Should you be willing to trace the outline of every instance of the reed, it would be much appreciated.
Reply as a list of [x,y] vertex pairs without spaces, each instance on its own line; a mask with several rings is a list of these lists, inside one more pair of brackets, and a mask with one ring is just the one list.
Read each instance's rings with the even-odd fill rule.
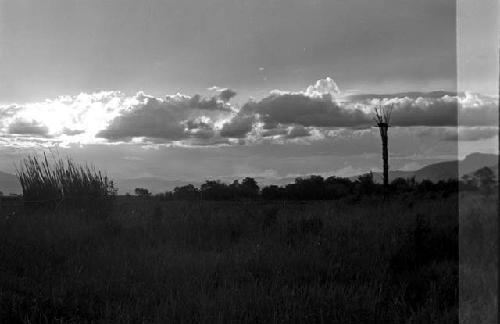
[[105,175],[104,175],[92,165],[75,163],[70,157],[63,158],[54,156],[49,160],[44,152],[43,156],[29,155],[23,159],[17,167],[16,172],[22,188],[25,205],[36,206],[59,206],[83,208],[92,207],[97,207],[103,204],[107,204],[116,193],[113,182]]

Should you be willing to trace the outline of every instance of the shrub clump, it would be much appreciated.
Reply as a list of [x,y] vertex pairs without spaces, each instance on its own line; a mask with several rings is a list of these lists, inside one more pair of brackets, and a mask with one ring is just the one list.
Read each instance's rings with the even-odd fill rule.
[[29,155],[21,160],[20,164],[17,168],[17,175],[20,181],[23,193],[23,199],[26,206],[32,206],[57,207],[59,206],[98,210],[108,207],[112,199],[116,194],[117,190],[114,187],[113,181],[99,171],[92,165],[87,164],[83,165],[78,164],[68,157],[64,159],[59,157],[55,157],[49,162],[45,153],[42,158],[35,155]]

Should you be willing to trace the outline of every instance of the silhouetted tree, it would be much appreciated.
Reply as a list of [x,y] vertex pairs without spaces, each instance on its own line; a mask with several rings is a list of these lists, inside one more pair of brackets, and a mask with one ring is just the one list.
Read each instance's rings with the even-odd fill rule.
[[160,193],[159,193],[155,195],[155,199],[156,198],[163,201],[169,201],[174,199],[173,196],[173,192],[169,191],[166,192]]
[[480,169],[476,171],[475,171],[473,175],[479,185],[479,187],[486,195],[490,195],[492,192],[496,181],[494,172],[488,167],[484,167]]
[[223,183],[218,180],[207,180],[200,188],[203,199],[208,200],[229,200],[234,198],[230,189],[228,185]]
[[411,190],[414,185],[414,178],[413,180],[413,184],[410,179],[406,179],[401,177],[398,177],[392,181],[390,185],[393,192],[398,193],[405,192]]
[[147,197],[151,196],[151,194],[148,189],[142,188],[136,188],[134,189],[135,195],[142,197]]
[[366,195],[370,195],[374,193],[376,188],[376,186],[373,179],[373,173],[370,171],[371,172],[358,176],[357,181],[356,181],[358,185],[358,194]]
[[259,191],[259,187],[255,179],[249,177],[245,177],[247,178],[244,178],[241,184],[239,187],[240,194],[245,198],[256,198],[258,195]]
[[[339,199],[350,197],[355,201],[362,196],[371,195],[381,195],[383,191],[382,185],[374,183],[372,172],[359,176],[355,182],[347,178],[333,177],[325,178],[315,175],[304,178],[296,178],[294,183],[283,186],[272,185],[264,187],[259,193],[259,187],[254,178],[246,177],[241,183],[237,180],[228,185],[218,180],[207,180],[199,189],[191,184],[176,188],[172,191],[156,196],[160,199],[167,200],[173,199],[178,200],[195,200],[199,199],[208,200],[256,199],[260,197],[266,200],[312,200]],[[415,193],[432,199],[442,197],[458,192],[458,180],[451,179],[434,183],[428,179],[417,183],[414,178],[398,178],[391,182],[392,193]],[[488,173],[477,173],[485,179],[489,178]],[[483,180],[484,184],[490,182]]]
[[324,179],[320,176],[313,175],[306,178],[295,178],[295,185],[294,189],[296,190],[296,194],[300,200],[307,200],[324,199],[325,196]]
[[325,195],[327,199],[336,199],[347,196],[351,192],[352,188],[352,183],[351,179],[332,176],[327,178],[324,183],[325,187]]
[[172,195],[174,199],[181,200],[195,200],[199,199],[200,195],[199,190],[192,185],[193,184],[189,184],[184,186],[174,188],[173,195]]
[[478,190],[477,179],[468,175],[467,174],[462,177],[462,181],[460,182],[460,186],[461,190],[471,191]]
[[436,188],[433,182],[429,180],[426,179],[417,184],[417,192],[421,194],[426,194],[432,192],[434,192]]
[[277,200],[285,198],[284,195],[283,188],[281,188],[276,185],[271,185],[263,188],[261,194],[262,194],[262,198],[268,200]]

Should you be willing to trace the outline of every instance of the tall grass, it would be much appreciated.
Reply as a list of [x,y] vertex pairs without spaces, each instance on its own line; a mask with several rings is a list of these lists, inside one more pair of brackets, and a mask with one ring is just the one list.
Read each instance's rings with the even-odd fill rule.
[[53,156],[50,162],[45,153],[42,158],[35,155],[29,155],[21,161],[16,171],[22,187],[25,204],[33,206],[61,206],[72,207],[101,206],[107,203],[116,193],[114,186],[113,181],[99,171],[92,165],[86,164],[82,165],[75,162],[70,158],[62,158]]
[[460,323],[499,323],[498,312],[498,268],[499,264],[498,253],[498,200],[496,195],[489,195],[485,192],[481,193],[464,192],[460,198],[460,265]]
[[458,287],[457,196],[444,199],[361,200],[355,204],[345,201],[297,203],[251,202],[162,202],[118,197],[109,218],[86,221],[73,212],[38,212],[36,216],[20,214],[16,217],[0,218],[0,323],[9,323],[333,323],[458,323]]

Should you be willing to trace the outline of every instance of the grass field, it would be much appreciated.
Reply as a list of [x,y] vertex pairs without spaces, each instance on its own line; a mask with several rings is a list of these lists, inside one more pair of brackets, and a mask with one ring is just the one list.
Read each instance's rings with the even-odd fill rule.
[[[443,199],[426,199],[417,201],[410,197],[386,201],[365,199],[355,204],[343,201],[297,203],[267,202],[159,202],[154,200],[119,197],[111,214],[105,219],[91,218],[77,212],[42,212],[2,217],[0,221],[0,316],[2,323],[39,323],[50,322],[73,323],[155,323],[164,322],[199,323],[436,323],[456,323],[458,319],[458,200],[456,195]],[[492,224],[474,220],[471,225],[487,230]]]
[[493,198],[486,198],[480,195],[462,195],[460,202],[460,301],[460,323],[499,323],[497,306],[498,286],[498,212],[498,201]]

